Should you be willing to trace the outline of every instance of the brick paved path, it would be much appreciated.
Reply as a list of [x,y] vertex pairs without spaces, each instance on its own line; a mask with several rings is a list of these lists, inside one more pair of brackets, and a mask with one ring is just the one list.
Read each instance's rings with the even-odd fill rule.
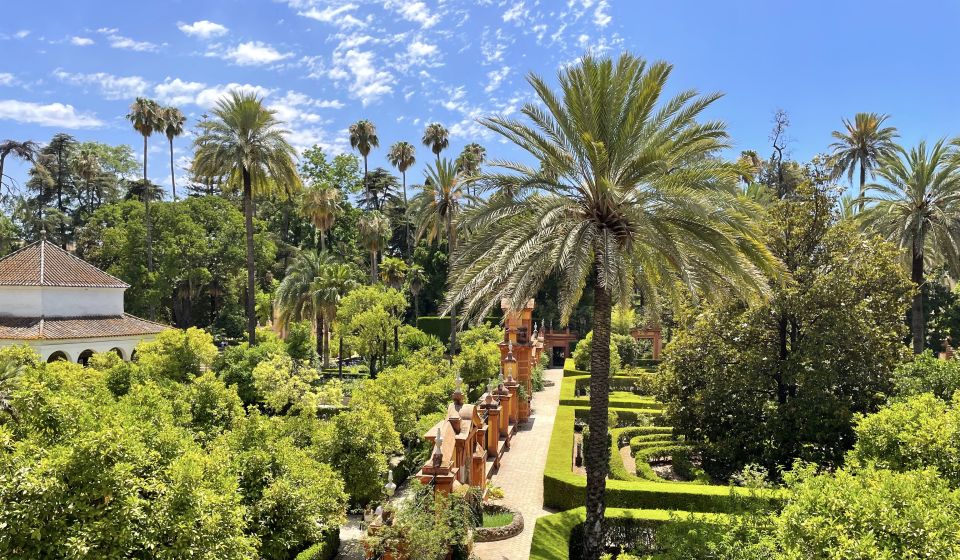
[[525,560],[529,558],[533,529],[537,518],[553,512],[543,509],[543,488],[542,479],[559,399],[560,387],[563,375],[561,368],[544,372],[546,379],[553,382],[553,386],[546,387],[544,391],[534,394],[532,415],[526,425],[513,437],[510,450],[504,454],[499,471],[492,476],[492,483],[502,488],[505,496],[502,503],[520,511],[524,518],[524,530],[520,535],[503,541],[488,543],[476,543],[474,553],[482,560]]

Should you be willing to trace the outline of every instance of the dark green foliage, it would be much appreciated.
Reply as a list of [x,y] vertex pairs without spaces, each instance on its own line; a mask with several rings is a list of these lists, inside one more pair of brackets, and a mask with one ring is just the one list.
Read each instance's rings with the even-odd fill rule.
[[322,541],[315,543],[297,555],[295,560],[333,560],[336,556],[339,550],[340,543],[339,532],[339,527],[327,531]]
[[826,193],[801,184],[791,198],[777,203],[769,211],[767,244],[787,264],[787,277],[771,284],[771,299],[749,307],[735,302],[720,302],[689,311],[684,326],[669,344],[659,374],[665,377],[657,396],[668,405],[669,421],[688,442],[702,447],[705,470],[715,479],[725,479],[749,463],[759,463],[772,473],[790,465],[797,458],[828,466],[841,464],[845,452],[853,445],[853,415],[875,411],[891,391],[894,367],[904,358],[905,313],[912,290],[893,246],[859,233],[850,223],[836,221],[832,200]]
[[[448,344],[450,335],[450,317],[420,316],[417,320],[417,328],[426,333],[434,336],[441,340],[442,343]],[[487,325],[498,325],[500,320],[499,318],[492,316],[484,318],[483,323]]]
[[213,364],[213,370],[229,385],[236,386],[238,394],[245,405],[256,404],[262,400],[262,396],[258,394],[254,386],[253,377],[253,370],[260,362],[268,359],[273,355],[283,353],[285,349],[285,344],[269,331],[261,330],[257,337],[257,344],[251,348],[247,342],[226,348],[223,352],[218,355]]
[[286,351],[291,358],[298,361],[306,361],[315,364],[318,358],[313,335],[309,322],[303,321],[288,324],[285,342]]
[[930,350],[915,356],[913,360],[899,365],[894,372],[895,394],[903,396],[917,395],[923,393],[932,393],[941,399],[948,400],[960,389],[960,360],[941,360],[934,356]]

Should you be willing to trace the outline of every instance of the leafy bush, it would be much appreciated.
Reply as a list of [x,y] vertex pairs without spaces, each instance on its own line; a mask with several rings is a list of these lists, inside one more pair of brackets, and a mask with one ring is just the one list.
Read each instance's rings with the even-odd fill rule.
[[859,417],[856,426],[857,443],[846,459],[850,465],[871,465],[900,472],[928,467],[936,467],[941,475],[955,487],[960,486],[960,405],[960,392],[956,395],[951,405],[927,392],[889,405],[874,414]]
[[295,360],[317,363],[318,357],[315,340],[310,323],[306,321],[300,322],[292,322],[288,325],[286,334],[285,345],[287,354]]
[[275,355],[283,355],[286,351],[284,343],[271,331],[262,329],[258,331],[257,344],[252,347],[246,342],[225,349],[214,362],[213,369],[224,381],[227,385],[236,386],[238,394],[245,405],[257,404],[261,402],[263,397],[257,391],[254,385],[253,370],[261,362]]
[[439,338],[436,337],[409,325],[402,325],[399,330],[400,348],[410,354],[426,349],[434,350],[439,354],[443,354],[444,348]]
[[[591,347],[592,343],[593,331],[589,331],[583,339],[579,341],[573,353],[573,359],[577,370],[589,372],[592,351]],[[613,375],[620,370],[620,355],[613,341],[611,339],[610,350],[610,374]]]
[[297,362],[285,354],[276,354],[258,364],[253,371],[254,388],[268,410],[276,414],[294,413],[299,414],[315,415],[320,405],[340,405],[343,399],[342,383],[334,379],[318,386],[319,372],[306,362]]
[[460,352],[454,359],[454,368],[466,384],[473,389],[474,394],[470,397],[479,396],[488,382],[497,375],[500,370],[500,350],[497,344],[477,338],[474,342],[462,344]]
[[928,392],[948,401],[956,391],[960,390],[960,360],[956,359],[948,360],[941,360],[934,356],[931,350],[927,350],[910,361],[900,364],[894,372],[895,386],[895,394],[905,396],[915,395]]
[[458,334],[458,342],[461,346],[465,346],[486,343],[490,343],[497,344],[504,341],[504,329],[498,326],[494,326],[490,324],[480,324]]
[[648,340],[638,340],[629,335],[617,334],[611,334],[611,342],[616,348],[622,366],[638,366],[643,360],[651,358],[652,353],[652,343]]
[[138,363],[145,374],[156,379],[167,379],[183,382],[200,375],[205,369],[211,366],[218,354],[211,335],[203,330],[192,327],[186,330],[169,329],[161,332],[153,341],[140,343],[137,347]]

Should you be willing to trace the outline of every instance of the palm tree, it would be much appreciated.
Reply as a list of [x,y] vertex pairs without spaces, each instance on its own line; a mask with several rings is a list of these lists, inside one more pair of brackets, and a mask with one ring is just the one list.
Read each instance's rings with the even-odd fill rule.
[[[417,229],[418,238],[425,238],[428,243],[434,243],[442,239],[446,240],[450,256],[456,252],[457,244],[456,218],[461,206],[470,198],[466,188],[466,182],[457,172],[455,164],[448,159],[438,160],[436,167],[429,165],[425,171],[426,177],[422,191],[412,200],[410,211]],[[450,307],[451,330],[450,339],[450,356],[454,356],[456,349],[456,305]]]
[[352,148],[357,150],[362,156],[364,161],[364,187],[366,192],[367,187],[368,156],[372,148],[379,148],[379,141],[376,130],[376,126],[369,120],[363,119],[349,126],[350,144]]
[[352,264],[332,263],[321,268],[319,276],[315,280],[313,286],[314,299],[322,315],[324,328],[322,358],[323,356],[323,367],[329,367],[330,345],[330,334],[340,300],[359,285],[356,279],[358,271]]
[[26,161],[34,162],[39,150],[38,144],[32,141],[27,141],[21,142],[13,140],[6,140],[0,143],[0,191],[2,191],[4,172],[4,166],[6,158],[11,154],[20,159]]
[[177,200],[174,164],[173,140],[183,134],[186,118],[178,107],[165,107],[161,109],[160,115],[163,125],[163,129],[169,143],[172,195],[174,200]]
[[[746,296],[764,287],[764,272],[776,272],[775,260],[759,239],[749,214],[754,208],[736,194],[740,167],[715,156],[727,146],[725,126],[720,122],[699,123],[696,119],[719,95],[701,96],[689,90],[667,100],[661,98],[672,67],[661,62],[651,64],[625,53],[616,60],[588,56],[559,73],[560,91],[553,91],[541,77],[527,77],[542,105],[528,102],[521,110],[531,124],[499,116],[480,121],[541,163],[536,167],[514,162],[496,163],[503,171],[485,174],[484,180],[527,196],[492,198],[461,217],[466,238],[451,262],[452,285],[444,306],[463,304],[466,318],[484,313],[504,297],[517,310],[555,273],[559,278],[559,302],[562,322],[566,324],[589,279],[593,279],[593,332],[588,426],[591,434],[608,434],[609,352],[612,305],[629,300],[638,289],[650,300],[658,296],[658,287],[677,278],[696,294],[722,288]],[[606,477],[609,466],[606,437],[590,437],[586,447],[586,517],[583,558],[597,560],[601,552]]]
[[319,244],[321,251],[325,250],[325,235],[333,226],[341,210],[340,203],[340,192],[333,186],[325,184],[311,186],[304,193],[301,208],[302,212],[316,228],[319,234]]
[[301,186],[295,163],[296,152],[286,139],[287,131],[282,128],[283,123],[276,118],[274,111],[266,109],[261,99],[254,94],[234,91],[217,103],[211,118],[198,124],[200,134],[195,141],[194,172],[203,177],[227,177],[226,187],[233,188],[241,187],[245,219],[246,241],[247,289],[246,301],[248,325],[248,337],[251,347],[256,341],[254,230],[253,223],[253,196],[274,189],[284,193]]
[[[153,100],[138,96],[130,108],[130,113],[125,117],[131,122],[134,129],[142,135],[143,139],[143,183],[148,184],[147,170],[148,166],[147,150],[149,136],[162,127],[163,123],[160,116],[160,106]],[[152,227],[150,213],[150,202],[149,197],[144,199],[144,213],[146,236],[146,254],[148,271],[152,273],[154,269],[152,245]],[[153,310],[151,304],[151,319],[153,319]]]
[[390,287],[399,290],[403,284],[409,269],[408,265],[402,259],[393,257],[387,257],[382,260],[379,267],[381,280]]
[[942,139],[929,148],[924,141],[908,152],[903,147],[897,147],[894,154],[882,158],[877,173],[884,182],[867,186],[868,190],[877,194],[863,198],[862,202],[875,203],[860,215],[866,225],[903,249],[908,259],[912,280],[917,287],[911,307],[911,326],[913,349],[915,353],[922,353],[925,343],[925,326],[921,288],[924,281],[925,266],[929,263],[944,264],[956,273],[960,267],[960,230],[957,226],[960,221],[960,159],[957,150]]
[[467,176],[474,176],[480,173],[482,163],[485,161],[486,151],[484,147],[477,143],[471,143],[466,145],[456,160],[456,164],[458,172]]
[[747,185],[754,182],[762,169],[763,164],[755,150],[743,150],[737,161],[741,168],[741,180]]
[[431,123],[426,126],[422,138],[422,142],[424,146],[429,147],[436,157],[438,165],[440,160],[439,156],[442,151],[449,146],[449,134],[446,128],[441,123]]
[[[415,147],[410,143],[403,140],[392,145],[388,153],[388,159],[392,165],[400,170],[402,177],[402,191],[404,210],[407,211],[408,205],[406,183],[406,171],[416,162],[415,155]],[[405,235],[408,257],[412,257],[412,250],[410,233],[409,228],[409,220],[404,220]]]
[[853,122],[843,118],[843,123],[846,131],[833,131],[832,135],[837,141],[831,144],[831,163],[834,179],[845,173],[852,184],[854,168],[859,167],[860,176],[859,196],[863,197],[865,193],[867,174],[874,178],[874,171],[880,159],[893,153],[896,147],[894,139],[900,137],[895,127],[881,127],[889,116],[875,113],[856,113]]
[[414,308],[414,319],[414,324],[419,316],[419,294],[422,290],[427,279],[423,267],[417,264],[411,264],[407,270],[406,281],[407,287],[412,297]]
[[92,149],[86,148],[81,148],[72,161],[72,166],[74,171],[83,181],[86,194],[86,200],[87,212],[92,212],[93,201],[92,186],[93,180],[101,173],[101,169],[99,157]]
[[25,371],[25,366],[12,358],[7,358],[0,362],[0,413],[4,413],[8,415],[16,422],[19,418],[18,413],[11,401],[12,391],[17,379]]
[[361,245],[370,252],[371,265],[370,274],[371,285],[378,283],[377,267],[377,254],[383,250],[389,241],[392,230],[389,219],[386,215],[378,211],[372,211],[364,214],[360,219],[358,224],[359,232],[359,240]]

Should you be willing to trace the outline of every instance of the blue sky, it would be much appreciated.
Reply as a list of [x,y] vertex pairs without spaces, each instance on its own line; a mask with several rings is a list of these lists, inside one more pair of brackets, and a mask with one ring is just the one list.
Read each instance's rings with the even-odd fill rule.
[[[735,151],[754,148],[766,156],[773,112],[780,107],[790,114],[791,155],[802,160],[825,150],[841,118],[862,110],[889,113],[905,144],[959,134],[957,34],[960,6],[957,2],[816,2],[812,1],[654,2],[635,0],[397,0],[185,1],[120,1],[13,3],[3,6],[0,24],[0,138],[47,140],[62,129],[83,140],[140,145],[123,116],[134,95],[145,95],[180,106],[193,122],[225,91],[238,86],[258,91],[289,125],[292,143],[301,148],[317,143],[334,153],[348,149],[346,127],[362,117],[377,123],[382,148],[371,155],[370,166],[386,165],[386,146],[402,138],[418,145],[424,124],[439,120],[451,129],[451,157],[472,140],[486,145],[490,158],[520,155],[476,124],[476,117],[497,113],[515,114],[531,94],[523,78],[530,71],[549,76],[588,50],[612,54],[625,50],[675,64],[670,91],[692,88],[726,93],[708,115],[728,123]],[[151,138],[151,178],[167,185],[164,138]],[[189,160],[190,137],[177,140],[177,166],[183,168]],[[423,175],[419,165],[407,174],[414,183]],[[432,159],[427,149],[419,147],[419,164]]]

